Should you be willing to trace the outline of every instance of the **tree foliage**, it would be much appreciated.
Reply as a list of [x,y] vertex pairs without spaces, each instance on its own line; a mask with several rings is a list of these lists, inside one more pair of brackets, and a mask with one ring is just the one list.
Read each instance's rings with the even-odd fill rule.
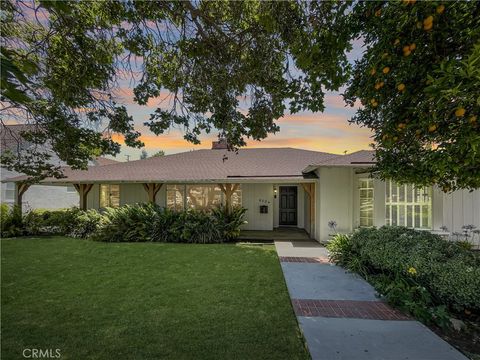
[[[120,83],[130,81],[136,104],[159,103],[145,125],[158,136],[174,126],[183,128],[186,140],[197,144],[201,134],[217,130],[233,148],[245,145],[247,138],[260,140],[279,130],[276,120],[285,114],[308,110],[316,112],[324,109],[324,92],[345,86],[344,100],[352,106],[359,99],[363,105],[351,121],[372,130],[377,159],[376,173],[381,177],[423,185],[438,184],[445,190],[480,187],[479,123],[480,91],[480,2],[422,2],[413,0],[352,2],[254,1],[104,1],[72,2],[42,1],[38,3],[11,0],[2,2],[1,93],[2,117],[35,124],[36,130],[24,135],[34,144],[48,143],[53,153],[73,168],[85,168],[90,157],[119,153],[120,146],[113,135],[120,134],[128,146],[143,147],[130,114],[115,94]],[[49,163],[50,152],[34,152],[2,156],[2,165],[40,178],[49,175],[60,176],[59,168]],[[346,55],[354,38],[364,43],[364,52],[352,68]]]
[[376,170],[382,178],[392,178],[398,181],[427,185],[438,184],[446,191],[462,188],[480,188],[480,129],[479,125],[480,101],[480,3],[459,1],[453,2],[431,2],[399,1],[395,2],[368,2],[355,4],[353,22],[364,42],[366,49],[361,59],[356,64],[344,97],[352,104],[359,98],[363,105],[351,121],[373,130],[377,162]]
[[[38,130],[27,135],[32,142],[47,143],[60,159],[75,168],[85,168],[90,157],[107,154],[113,155],[119,152],[119,144],[112,139],[113,134],[123,135],[126,145],[139,147],[143,146],[125,107],[115,101],[115,93],[122,76],[134,82],[134,101],[141,105],[166,93],[169,101],[161,102],[146,124],[156,134],[162,134],[174,125],[185,129],[185,139],[199,144],[199,134],[217,129],[232,147],[245,145],[245,138],[260,140],[280,129],[275,122],[288,109],[294,113],[304,109],[323,110],[323,91],[337,89],[346,79],[342,68],[348,64],[343,50],[348,46],[349,35],[342,30],[342,14],[348,6],[342,3],[266,2],[254,1],[237,2],[183,1],[100,1],[76,2],[42,1],[38,3],[11,0],[2,2],[2,69],[2,115],[35,124]],[[43,159],[43,169],[36,166],[21,154],[2,159],[4,165],[39,178],[46,175],[45,167],[55,176],[58,169]]]

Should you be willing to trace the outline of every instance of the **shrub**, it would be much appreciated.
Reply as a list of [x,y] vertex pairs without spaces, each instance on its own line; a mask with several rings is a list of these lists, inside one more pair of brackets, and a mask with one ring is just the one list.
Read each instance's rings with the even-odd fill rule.
[[219,227],[220,232],[222,237],[225,241],[232,241],[239,237],[241,229],[241,226],[247,223],[245,219],[245,214],[247,210],[241,207],[235,207],[228,211],[227,207],[222,206],[222,207],[215,208],[212,210],[212,214]]
[[160,210],[154,220],[151,233],[151,237],[152,241],[161,242],[181,242],[182,227],[183,225],[181,221],[180,222],[181,213],[166,208]]
[[152,230],[156,217],[160,210],[157,205],[149,203],[145,204],[126,205],[116,208],[106,208],[100,220],[98,228],[92,236],[93,240],[109,242],[140,242],[151,241],[151,236]]
[[102,216],[98,211],[94,210],[81,211],[79,210],[76,214],[73,224],[68,231],[67,235],[77,238],[88,238],[92,236],[96,232],[99,227],[102,217]]
[[10,206],[6,204],[1,204],[0,209],[0,232],[2,237],[11,237],[22,236],[24,233],[22,214],[20,207],[16,206]]
[[353,258],[370,274],[384,273],[392,279],[404,279],[425,288],[432,297],[432,303],[438,305],[446,304],[451,310],[460,311],[467,309],[476,311],[480,310],[480,257],[455,243],[447,241],[438,236],[425,231],[418,231],[401,227],[383,227],[379,229],[360,229],[351,236],[351,244],[345,247],[346,251],[341,255],[346,259],[341,259],[349,267]]
[[229,212],[224,208],[220,208],[209,211],[202,211],[190,209],[178,212],[167,209],[163,209],[155,205],[147,204],[128,205],[118,208],[110,208],[106,210],[101,219],[100,224],[93,237],[95,240],[111,242],[129,242],[146,241],[169,242],[200,243],[217,243],[234,240],[240,233],[240,226],[245,223],[244,219],[245,209],[236,208]]

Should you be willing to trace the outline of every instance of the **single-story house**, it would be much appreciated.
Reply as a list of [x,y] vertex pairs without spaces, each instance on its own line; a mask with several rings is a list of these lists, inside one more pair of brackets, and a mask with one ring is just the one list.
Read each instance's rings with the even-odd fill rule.
[[[236,152],[228,151],[223,142],[214,142],[211,149],[193,151],[135,161],[92,167],[84,171],[65,169],[66,179],[45,179],[42,183],[50,185],[74,185],[80,195],[80,207],[86,209],[98,209],[103,207],[151,201],[168,208],[177,209],[193,208],[206,209],[221,204],[240,205],[247,209],[245,230],[271,230],[278,227],[295,227],[305,229],[311,237],[319,241],[327,241],[332,232],[328,222],[335,221],[339,232],[349,232],[358,227],[364,226],[399,225],[428,230],[439,230],[444,225],[451,231],[459,231],[463,225],[470,224],[480,227],[480,191],[457,191],[447,195],[435,187],[421,188],[411,185],[399,185],[391,181],[386,182],[371,178],[368,170],[375,162],[373,151],[360,151],[345,155],[341,155],[290,148],[253,148],[241,149]],[[17,201],[21,202],[21,196],[25,189],[25,176],[8,179],[16,183]]]

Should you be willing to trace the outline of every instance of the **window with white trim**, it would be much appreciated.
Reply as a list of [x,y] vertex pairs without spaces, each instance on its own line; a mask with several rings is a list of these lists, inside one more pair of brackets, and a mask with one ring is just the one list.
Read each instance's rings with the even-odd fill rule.
[[111,207],[118,207],[120,204],[120,188],[118,184],[101,184],[100,187],[100,208]]
[[11,182],[7,182],[9,183],[6,183],[5,192],[5,197],[4,201],[7,202],[13,202],[15,198],[15,183]]
[[432,191],[431,187],[417,187],[411,184],[399,185],[389,179],[386,183],[386,224],[396,226],[405,226],[411,228],[432,229]]
[[359,227],[368,227],[374,225],[374,186],[373,179],[367,178],[358,178],[359,200],[359,212],[360,210],[359,219]]

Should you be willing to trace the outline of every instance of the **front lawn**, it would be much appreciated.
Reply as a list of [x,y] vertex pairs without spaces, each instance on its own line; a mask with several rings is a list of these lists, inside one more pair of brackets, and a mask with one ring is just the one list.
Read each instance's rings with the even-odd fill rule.
[[177,359],[228,358],[251,359],[308,359],[309,355],[304,346],[290,302],[276,253],[272,246],[205,245],[150,243],[103,243],[60,237],[44,238],[23,238],[2,240],[2,292],[1,297],[2,359],[20,359],[25,348],[60,349],[62,359],[153,359],[164,358]]

